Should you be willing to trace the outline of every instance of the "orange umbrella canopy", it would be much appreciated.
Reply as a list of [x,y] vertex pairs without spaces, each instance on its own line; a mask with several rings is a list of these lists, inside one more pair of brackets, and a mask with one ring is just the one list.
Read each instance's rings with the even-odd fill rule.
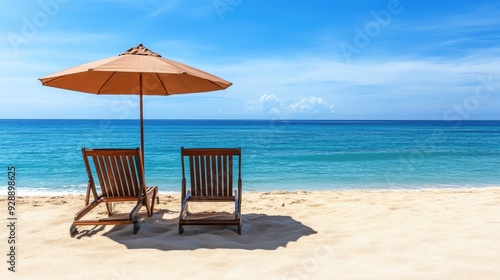
[[43,85],[95,94],[133,94],[154,95],[166,95],[213,91],[225,89],[233,84],[218,77],[203,71],[175,61],[167,59],[139,44],[139,45],[126,51],[118,56],[108,58],[84,64],[43,77],[39,79]]
[[71,90],[97,94],[135,94],[140,95],[140,115],[141,147],[144,158],[143,106],[142,95],[164,95],[181,94],[222,90],[228,88],[232,83],[211,74],[184,64],[164,58],[140,44],[117,56],[111,57],[77,66],[40,78],[42,85]]

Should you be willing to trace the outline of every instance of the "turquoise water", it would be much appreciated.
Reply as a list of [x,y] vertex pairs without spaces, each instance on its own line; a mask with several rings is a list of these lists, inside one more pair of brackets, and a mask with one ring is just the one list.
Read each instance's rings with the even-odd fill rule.
[[[434,121],[328,121],[200,120],[145,120],[145,154],[146,178],[148,185],[158,185],[162,192],[179,192],[181,175],[180,158],[180,147],[242,147],[244,191],[292,190],[428,188],[448,188],[500,186],[500,121],[468,121],[457,123]],[[86,177],[80,147],[104,148],[139,147],[139,122],[134,120],[0,120],[0,165],[4,171],[0,176],[0,189],[4,190],[7,183],[7,166],[15,166],[17,171],[16,182],[20,195],[47,193],[84,193],[86,186]]]

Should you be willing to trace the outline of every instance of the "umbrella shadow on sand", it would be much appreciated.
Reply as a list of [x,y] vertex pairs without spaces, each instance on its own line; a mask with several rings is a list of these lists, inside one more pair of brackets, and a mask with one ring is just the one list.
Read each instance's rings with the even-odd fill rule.
[[163,219],[156,212],[155,215],[142,221],[140,230],[136,235],[132,234],[131,225],[125,226],[116,226],[108,232],[103,235],[125,246],[129,249],[155,249],[167,251],[178,250],[213,249],[275,250],[280,247],[284,247],[290,242],[296,241],[300,238],[318,233],[314,230],[289,216],[258,214],[246,214],[242,215],[243,220],[242,235],[237,235],[236,226],[185,226],[184,234],[178,235],[178,219]]

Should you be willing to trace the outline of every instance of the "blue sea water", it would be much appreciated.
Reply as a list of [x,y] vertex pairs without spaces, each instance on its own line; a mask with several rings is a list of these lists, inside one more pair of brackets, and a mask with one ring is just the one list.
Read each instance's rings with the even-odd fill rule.
[[[424,121],[309,121],[287,120],[145,120],[145,155],[146,177],[148,185],[158,185],[161,192],[179,192],[181,178],[180,147],[242,147],[244,191],[297,190],[452,188],[500,186],[500,121],[464,121],[460,122]],[[58,193],[85,193],[87,179],[81,154],[81,147],[102,148],[139,147],[139,122],[135,120],[0,120],[0,166],[4,171],[0,173],[0,190],[6,194],[7,168],[14,165],[16,169],[16,183],[19,195]]]

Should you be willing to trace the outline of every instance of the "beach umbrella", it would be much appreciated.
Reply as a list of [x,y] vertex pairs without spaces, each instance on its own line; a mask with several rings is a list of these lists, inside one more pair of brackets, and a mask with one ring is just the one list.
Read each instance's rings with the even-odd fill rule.
[[167,96],[175,94],[182,94],[222,90],[228,88],[232,83],[211,74],[184,64],[165,58],[139,44],[138,46],[131,48],[119,55],[88,63],[77,66],[40,78],[42,85],[95,94],[131,94],[140,96],[140,133],[142,155],[144,159],[144,131],[143,108],[143,95],[160,95]]

